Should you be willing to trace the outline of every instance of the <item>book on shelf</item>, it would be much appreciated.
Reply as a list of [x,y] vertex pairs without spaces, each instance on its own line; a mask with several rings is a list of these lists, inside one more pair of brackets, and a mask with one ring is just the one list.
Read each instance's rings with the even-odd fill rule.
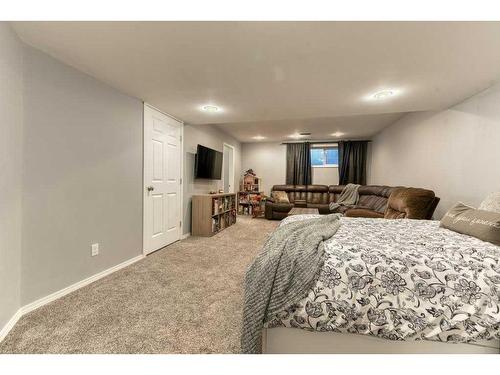
[[224,197],[213,198],[212,203],[213,209],[212,228],[212,232],[215,233],[235,223],[236,221],[236,201],[235,196],[226,196]]

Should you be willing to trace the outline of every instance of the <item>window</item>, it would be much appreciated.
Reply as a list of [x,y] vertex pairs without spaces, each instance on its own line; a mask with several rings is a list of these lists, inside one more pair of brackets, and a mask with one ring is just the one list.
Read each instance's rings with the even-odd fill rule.
[[338,150],[337,146],[317,146],[311,148],[311,167],[338,167]]

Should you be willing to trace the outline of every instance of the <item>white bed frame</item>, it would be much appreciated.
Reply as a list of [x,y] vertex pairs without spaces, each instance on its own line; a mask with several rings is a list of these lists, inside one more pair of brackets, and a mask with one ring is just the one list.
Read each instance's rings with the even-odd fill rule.
[[270,354],[500,354],[500,340],[492,340],[474,344],[455,344],[427,341],[393,341],[362,335],[333,333],[329,332],[311,332],[299,329],[278,327],[263,330],[263,353]]

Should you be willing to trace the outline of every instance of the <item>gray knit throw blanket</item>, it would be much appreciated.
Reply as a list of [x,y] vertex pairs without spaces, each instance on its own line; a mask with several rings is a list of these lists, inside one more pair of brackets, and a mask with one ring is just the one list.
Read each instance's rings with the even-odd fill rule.
[[341,206],[353,206],[357,204],[359,199],[359,195],[358,190],[361,185],[348,183],[344,188],[337,200],[337,202],[331,202],[329,206],[330,211],[334,211]]
[[297,303],[306,296],[317,280],[320,271],[325,259],[324,242],[333,236],[337,231],[340,225],[339,214],[329,214],[321,217],[296,221],[278,227],[267,240],[262,250],[247,271],[245,281],[245,296],[241,342],[241,353],[262,353],[262,331],[264,323],[293,303]]

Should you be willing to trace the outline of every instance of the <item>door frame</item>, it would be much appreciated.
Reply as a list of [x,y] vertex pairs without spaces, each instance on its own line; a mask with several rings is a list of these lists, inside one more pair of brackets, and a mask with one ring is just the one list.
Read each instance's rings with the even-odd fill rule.
[[143,101],[142,128],[142,166],[143,170],[142,183],[142,214],[143,218],[142,227],[143,238],[142,245],[142,254],[145,256],[154,252],[146,253],[146,234],[145,229],[146,223],[145,200],[146,183],[145,152],[146,148],[145,145],[146,139],[145,116],[145,107],[148,107],[163,114],[164,115],[169,117],[180,123],[181,127],[180,132],[180,158],[179,156],[180,164],[180,192],[179,196],[180,204],[180,218],[181,222],[179,239],[184,239],[184,206],[183,201],[184,179],[184,121],[181,120]]
[[[236,171],[235,164],[235,147],[227,143],[223,142],[223,155],[224,153],[224,147],[226,146],[232,149],[232,162],[233,166],[232,171],[232,176],[233,178],[232,185],[234,185],[235,177],[236,176],[235,169]],[[224,187],[225,181],[224,177],[224,173],[221,175],[223,176],[222,183],[223,189]],[[224,157],[223,160],[223,172],[224,170],[225,164]],[[233,192],[229,192],[232,193],[236,193],[236,190],[234,186],[233,187]]]

